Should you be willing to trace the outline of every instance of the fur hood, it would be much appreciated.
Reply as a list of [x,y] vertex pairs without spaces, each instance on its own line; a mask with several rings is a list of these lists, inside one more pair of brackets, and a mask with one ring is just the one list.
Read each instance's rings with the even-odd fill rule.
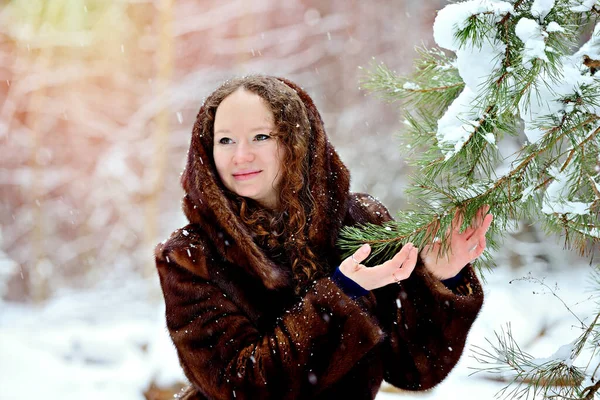
[[[244,224],[232,209],[230,204],[224,193],[224,188],[219,179],[212,155],[212,139],[202,134],[202,124],[207,115],[204,105],[200,108],[193,130],[186,166],[182,175],[181,182],[185,195],[182,201],[183,211],[190,223],[198,225],[209,237],[214,238],[215,249],[227,260],[259,278],[268,289],[277,289],[290,285],[291,273],[274,264],[255,243]],[[310,192],[317,207],[313,207],[309,218],[311,222],[307,238],[310,246],[319,254],[324,254],[329,249],[335,246],[335,241],[347,211],[350,180],[349,172],[328,140],[322,119],[311,98],[304,90],[292,82],[283,78],[278,78],[281,82],[294,90],[305,105],[310,124],[309,177]]]

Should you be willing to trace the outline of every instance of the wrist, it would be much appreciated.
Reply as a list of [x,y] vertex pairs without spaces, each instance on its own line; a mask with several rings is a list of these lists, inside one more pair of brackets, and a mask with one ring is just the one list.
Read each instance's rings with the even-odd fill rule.
[[446,279],[442,279],[441,281],[446,287],[450,289],[454,289],[462,283],[463,279],[462,269],[459,273],[452,277]]
[[332,281],[348,296],[353,299],[366,295],[369,291],[353,280],[343,273],[340,266],[336,269],[331,277]]
[[[467,265],[469,265],[470,264],[466,264],[459,269],[455,268],[448,268],[446,273],[439,276],[437,276],[439,280],[444,281],[449,281],[455,278],[462,276],[462,272]],[[435,273],[434,276],[436,276]]]

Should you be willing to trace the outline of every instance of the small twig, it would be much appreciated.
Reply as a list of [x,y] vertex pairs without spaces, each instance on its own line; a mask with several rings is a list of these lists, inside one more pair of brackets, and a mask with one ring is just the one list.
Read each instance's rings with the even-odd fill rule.
[[587,174],[586,175],[590,181],[592,189],[596,195],[597,198],[600,199],[600,192],[596,186],[595,182],[592,178],[592,177]]
[[600,380],[599,380],[592,386],[586,387],[583,391],[583,393],[588,392],[587,395],[581,400],[592,400],[595,395],[600,389]]
[[[510,17],[511,13],[506,13],[503,18],[499,21],[499,24],[503,24],[507,22],[507,21]],[[525,0],[518,0],[513,6],[513,10],[517,11],[516,10],[521,4]]]
[[536,187],[534,190],[535,191],[539,190],[539,189],[547,184],[551,181],[555,179],[554,177],[549,177],[537,186]]
[[542,286],[547,288],[551,293],[551,294],[559,300],[569,312],[571,314],[579,321],[582,327],[586,327],[585,323],[578,317],[562,299],[562,298],[557,295],[553,289],[540,279],[536,278],[532,276],[528,276],[530,277],[526,277],[514,279],[509,282],[510,283],[517,281],[523,280],[530,281],[537,283]]
[[595,137],[598,132],[600,132],[600,127],[599,127],[594,130],[591,135],[581,142],[575,147],[572,149],[569,155],[565,161],[560,171],[563,172],[570,162],[577,148],[582,148],[583,150],[583,145],[590,140]]

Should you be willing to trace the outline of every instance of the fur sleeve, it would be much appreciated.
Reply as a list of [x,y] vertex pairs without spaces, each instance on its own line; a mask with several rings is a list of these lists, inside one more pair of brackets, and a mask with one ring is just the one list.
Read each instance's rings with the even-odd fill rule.
[[[383,352],[386,381],[402,389],[415,390],[424,390],[434,386],[443,380],[458,361],[462,353],[468,333],[483,303],[483,291],[471,265],[467,265],[462,271],[463,282],[451,291],[426,270],[419,257],[416,268],[408,279],[373,291],[377,300],[376,315],[386,335]],[[358,194],[350,210],[354,223],[373,223],[380,224],[392,219],[385,207],[371,196]]]
[[155,258],[166,306],[167,327],[177,351],[184,372],[196,390],[211,399],[282,399],[309,398],[340,379],[368,352],[383,340],[383,333],[371,316],[364,312],[358,304],[343,294],[329,278],[317,280],[302,300],[283,314],[269,332],[259,331],[233,301],[211,281],[174,261],[167,244],[156,248]]

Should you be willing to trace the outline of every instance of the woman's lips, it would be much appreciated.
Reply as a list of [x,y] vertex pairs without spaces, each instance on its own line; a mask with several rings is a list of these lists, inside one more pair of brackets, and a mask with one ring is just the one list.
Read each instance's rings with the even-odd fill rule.
[[258,175],[258,174],[263,171],[255,171],[255,172],[236,174],[234,174],[233,177],[237,180],[246,180],[251,179]]

